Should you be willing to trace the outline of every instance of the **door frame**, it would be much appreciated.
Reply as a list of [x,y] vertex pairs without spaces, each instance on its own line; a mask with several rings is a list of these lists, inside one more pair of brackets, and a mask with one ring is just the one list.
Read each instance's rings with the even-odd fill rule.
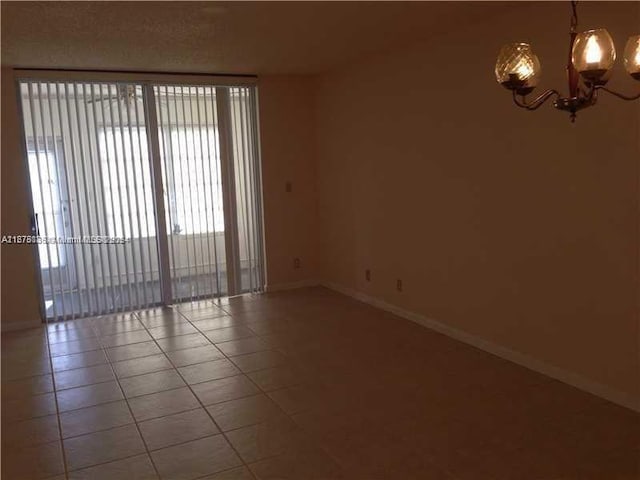
[[152,178],[152,190],[155,211],[159,269],[162,302],[167,306],[173,299],[170,268],[170,262],[165,210],[162,174],[162,160],[160,150],[155,96],[152,85],[148,83],[142,83],[143,97],[143,108],[146,116],[145,125],[148,140],[150,144],[149,158]]

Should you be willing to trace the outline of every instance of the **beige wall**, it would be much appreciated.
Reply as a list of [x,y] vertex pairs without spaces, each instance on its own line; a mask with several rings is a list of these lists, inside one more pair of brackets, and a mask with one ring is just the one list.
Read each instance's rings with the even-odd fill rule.
[[[309,88],[309,80],[304,77],[264,77],[259,87],[263,167],[267,275],[269,285],[275,287],[316,278],[316,198],[312,122],[312,94]],[[21,151],[21,143],[14,80],[11,69],[2,67],[2,135],[1,168],[2,207],[1,228],[2,234],[29,234],[29,187]],[[40,317],[36,270],[32,248],[26,245],[3,245],[2,256],[1,315],[4,328],[37,323]],[[295,256],[301,260],[301,268],[295,269],[293,263]],[[285,192],[286,181],[292,181],[292,193]]]
[[[0,153],[1,175],[1,235],[25,235],[30,233],[29,219],[30,203],[28,179],[21,151],[20,129],[17,118],[17,96],[11,69],[3,67],[1,81],[1,149]],[[1,244],[1,320],[3,325],[37,322],[40,316],[39,309],[39,294],[37,288],[36,272],[32,247],[27,245],[13,245]]]
[[[511,102],[510,94],[495,83],[492,66],[502,42],[530,41],[543,64],[543,86],[565,89],[565,73],[568,12],[565,4],[551,3],[518,9],[486,23],[468,26],[432,42],[368,60],[322,77],[316,99],[322,279],[364,293],[601,384],[626,398],[640,397],[640,373],[638,365],[638,185],[640,106],[602,95],[597,106],[579,114],[576,125],[549,104],[534,112],[519,110]],[[639,4],[585,3],[581,5],[581,26],[585,28],[608,27],[621,54],[627,36],[638,32]],[[639,88],[624,72],[619,62],[611,85],[630,92]],[[397,277],[403,279],[403,293],[395,291]],[[372,282],[365,282],[366,268],[372,269]]]
[[[302,76],[266,76],[260,78],[259,91],[260,127],[264,193],[264,210],[267,274],[267,280],[270,287],[286,286],[317,279],[318,250],[317,207],[313,113],[312,79]],[[300,258],[300,268],[294,268],[294,258]],[[286,192],[286,182],[291,182],[292,192]]]

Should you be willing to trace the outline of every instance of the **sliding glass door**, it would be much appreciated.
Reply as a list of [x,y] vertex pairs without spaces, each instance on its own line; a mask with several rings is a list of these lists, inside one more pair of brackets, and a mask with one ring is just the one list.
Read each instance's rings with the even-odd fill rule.
[[105,83],[21,81],[21,98],[26,154],[31,185],[33,209],[32,223],[40,274],[44,313],[47,319],[73,318],[142,308],[154,305],[262,290],[263,270],[259,156],[257,137],[255,87],[220,87],[197,85],[138,83]]

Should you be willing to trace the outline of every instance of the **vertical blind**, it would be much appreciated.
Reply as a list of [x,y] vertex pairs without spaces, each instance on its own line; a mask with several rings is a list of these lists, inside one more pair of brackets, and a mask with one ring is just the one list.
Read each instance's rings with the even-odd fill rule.
[[229,92],[230,102],[230,129],[231,143],[233,147],[232,157],[233,177],[235,196],[234,203],[237,211],[240,253],[239,257],[241,274],[239,280],[239,290],[244,291],[258,291],[264,283],[263,272],[261,266],[263,262],[261,245],[262,233],[262,225],[260,208],[261,189],[260,178],[259,147],[257,127],[255,89],[241,88],[231,88]]
[[198,298],[229,293],[226,283],[225,237],[218,125],[216,109],[216,89],[212,87],[154,86],[162,161],[166,222],[168,226],[170,266],[174,299]]
[[48,81],[22,81],[20,86],[26,159],[32,191],[34,233],[39,234],[37,249],[45,314],[50,319],[71,318],[143,308],[159,304],[262,290],[264,282],[259,150],[257,135],[256,91],[254,87],[236,87]]

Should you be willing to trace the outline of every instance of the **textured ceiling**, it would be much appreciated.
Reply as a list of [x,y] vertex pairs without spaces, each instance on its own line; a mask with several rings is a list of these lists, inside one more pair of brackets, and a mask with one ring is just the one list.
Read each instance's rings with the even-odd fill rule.
[[279,73],[312,74],[326,71],[358,58],[430,36],[466,22],[476,21],[513,6],[506,3],[452,2],[8,2],[1,3],[2,23],[2,65],[33,67],[265,74]]

